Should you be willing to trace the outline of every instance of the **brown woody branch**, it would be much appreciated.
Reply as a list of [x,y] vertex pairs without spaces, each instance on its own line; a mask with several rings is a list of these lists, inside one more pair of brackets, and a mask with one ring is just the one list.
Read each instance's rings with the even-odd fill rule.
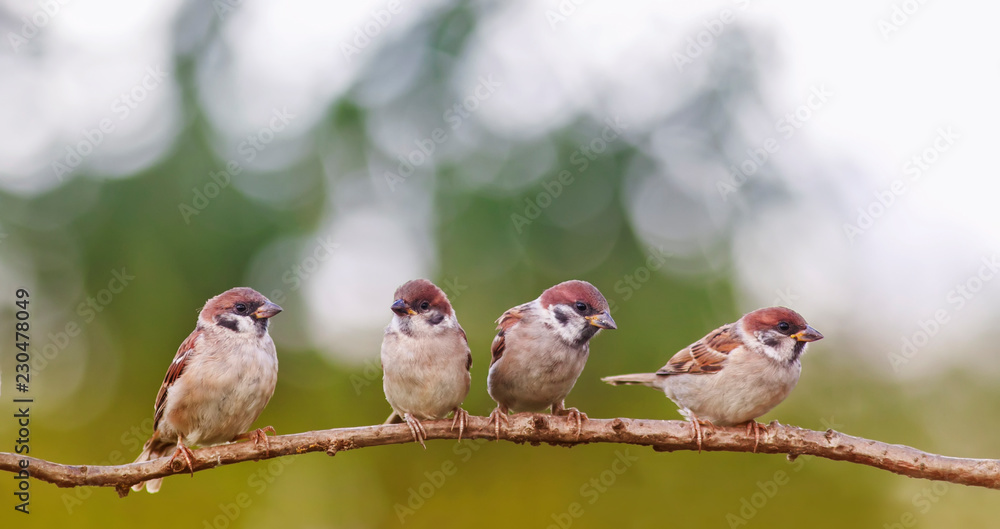
[[[830,430],[822,432],[771,423],[761,435],[757,452],[787,454],[791,457],[810,455],[867,465],[910,477],[1000,489],[1000,460],[955,458],[923,452],[914,448],[855,437]],[[687,422],[617,418],[586,420],[578,437],[575,424],[563,417],[534,414],[519,414],[510,417],[510,424],[501,431],[500,438],[517,443],[549,444],[569,447],[589,443],[619,443],[653,447],[656,451],[697,450],[691,424]],[[330,455],[357,448],[414,442],[406,424],[396,424],[334,429],[271,437],[269,452],[248,442],[196,449],[193,471],[197,472],[228,464],[314,452],[325,452]],[[94,486],[114,487],[124,497],[131,485],[149,479],[189,472],[180,456],[170,464],[170,458],[165,457],[154,461],[116,466],[85,466],[65,465],[27,457],[31,477],[63,487]],[[755,440],[744,427],[705,427],[704,451],[752,452]],[[458,439],[458,430],[451,430],[451,420],[424,421],[428,439]],[[471,416],[463,438],[494,438],[494,431],[484,417]],[[0,471],[19,472],[22,456],[0,452]]]

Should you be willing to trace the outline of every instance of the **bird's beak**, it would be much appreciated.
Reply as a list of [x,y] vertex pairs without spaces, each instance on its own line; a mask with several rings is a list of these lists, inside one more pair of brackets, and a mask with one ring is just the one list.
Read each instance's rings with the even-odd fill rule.
[[584,317],[588,320],[589,324],[602,329],[617,329],[616,324],[608,311],[601,312],[603,313]]
[[398,299],[394,301],[391,307],[391,310],[398,315],[402,316],[409,315],[413,315],[417,313],[410,308],[404,299]]
[[253,315],[256,319],[266,319],[274,316],[279,313],[283,310],[281,307],[274,303],[268,301],[254,312]]
[[811,342],[819,340],[823,338],[823,335],[821,333],[810,326],[807,325],[806,329],[803,330],[795,334],[791,335],[791,337],[800,342]]

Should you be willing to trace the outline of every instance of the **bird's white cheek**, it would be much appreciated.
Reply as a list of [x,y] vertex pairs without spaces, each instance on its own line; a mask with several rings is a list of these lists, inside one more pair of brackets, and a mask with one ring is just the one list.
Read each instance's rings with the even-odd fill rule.
[[238,328],[240,332],[245,333],[255,331],[255,322],[250,318],[242,317],[237,319],[238,323]]
[[796,357],[795,349],[797,342],[784,335],[764,331],[764,332],[755,333],[755,337],[761,345],[761,350],[769,357],[780,362],[787,362]]
[[562,340],[568,343],[575,343],[587,322],[573,314],[557,313],[560,309],[554,307],[543,311],[543,320],[547,326],[555,330]]
[[425,323],[436,333],[446,333],[451,331],[459,326],[456,318],[452,316],[444,315],[441,321],[433,325],[429,321]]
[[457,325],[457,320],[449,316],[444,316],[437,324],[432,324],[429,317],[422,316],[414,316],[410,318],[410,326],[415,336],[433,336],[445,334],[452,331]]
[[576,342],[582,333],[585,325],[572,319],[560,328],[560,335],[565,341],[571,343]]

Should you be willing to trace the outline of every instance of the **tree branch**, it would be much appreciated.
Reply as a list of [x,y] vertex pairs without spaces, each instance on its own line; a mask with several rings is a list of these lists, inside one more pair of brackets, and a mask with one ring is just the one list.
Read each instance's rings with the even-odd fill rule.
[[[955,458],[923,452],[914,448],[855,437],[830,430],[821,432],[773,423],[762,432],[757,452],[787,454],[791,457],[809,455],[866,465],[910,477],[1000,489],[1000,460]],[[565,418],[538,414],[519,414],[510,417],[509,427],[501,429],[500,438],[514,443],[549,444],[569,447],[589,443],[619,443],[653,447],[657,451],[696,450],[691,422],[631,419],[592,419],[585,421],[578,437],[574,424]],[[334,429],[271,437],[269,451],[245,442],[195,450],[194,472],[234,463],[321,451],[331,455],[358,448],[414,442],[406,424],[396,424]],[[17,473],[20,459],[28,459],[31,477],[63,487],[92,486],[114,487],[124,497],[132,484],[150,479],[188,472],[183,458],[177,458],[171,466],[169,457],[143,463],[114,466],[82,466],[64,465],[9,453],[0,453],[0,470]],[[752,452],[755,439],[742,427],[705,427],[704,451]],[[457,439],[459,431],[451,429],[451,420],[423,421],[429,439]],[[463,438],[494,438],[494,431],[485,417],[470,416]]]

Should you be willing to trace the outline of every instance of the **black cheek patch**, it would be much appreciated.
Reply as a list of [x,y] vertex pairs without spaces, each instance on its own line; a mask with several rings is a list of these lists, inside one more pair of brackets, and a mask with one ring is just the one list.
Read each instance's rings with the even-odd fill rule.
[[772,347],[778,347],[781,342],[781,337],[774,336],[768,333],[763,338],[762,342],[766,345]]
[[223,316],[216,319],[217,323],[221,326],[228,328],[234,331],[238,331],[238,323],[235,319],[231,319]]
[[441,323],[444,319],[445,317],[443,313],[438,312],[428,319],[428,322],[432,325],[437,325]]
[[554,313],[556,320],[562,325],[566,325],[568,321],[568,315],[559,309],[555,309]]

